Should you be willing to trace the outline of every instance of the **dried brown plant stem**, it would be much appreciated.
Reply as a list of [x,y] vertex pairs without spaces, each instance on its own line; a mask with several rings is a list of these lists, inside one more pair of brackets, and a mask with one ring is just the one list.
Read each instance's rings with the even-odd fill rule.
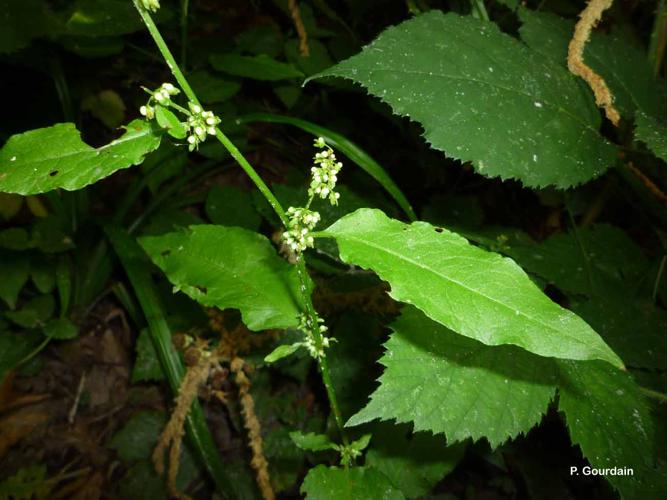
[[297,0],[288,0],[288,7],[299,38],[299,49],[301,56],[308,57],[309,53],[308,36],[301,15],[300,9]]
[[573,36],[569,44],[567,61],[569,70],[575,75],[579,76],[585,80],[593,91],[597,105],[604,109],[606,117],[617,127],[620,121],[620,116],[613,103],[613,97],[604,79],[589,67],[583,60],[584,49],[592,30],[600,20],[603,12],[612,5],[613,0],[589,0],[587,6],[580,14],[580,18],[575,27]]
[[218,358],[213,354],[201,357],[198,364],[188,369],[182,381],[176,401],[176,405],[167,424],[159,438],[152,457],[156,471],[160,474],[164,474],[164,452],[169,447],[169,467],[167,473],[167,486],[171,496],[180,500],[189,500],[189,497],[178,490],[176,482],[176,478],[179,470],[181,445],[184,434],[184,426],[187,415],[192,404],[197,395],[199,386],[206,382],[213,366],[218,362]]
[[667,195],[657,186],[658,185],[631,162],[628,162],[627,166],[632,172],[653,195],[665,206],[667,206]]
[[245,364],[244,360],[239,357],[234,357],[230,364],[230,369],[235,376],[235,380],[239,390],[240,400],[245,427],[248,432],[248,439],[250,448],[252,453],[251,466],[255,470],[257,483],[264,500],[275,500],[275,495],[270,482],[270,478],[268,470],[268,462],[265,457],[263,450],[263,441],[261,435],[261,426],[254,410],[254,401],[250,393],[251,384],[243,369]]

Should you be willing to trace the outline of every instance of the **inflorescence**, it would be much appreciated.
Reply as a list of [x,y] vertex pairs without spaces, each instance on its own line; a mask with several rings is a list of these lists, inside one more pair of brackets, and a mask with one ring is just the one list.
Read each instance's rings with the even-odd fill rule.
[[[325,336],[325,334],[328,329],[324,324],[324,320],[317,315],[317,323],[315,326],[311,319],[307,314],[304,313],[299,316],[299,323],[298,328],[305,333],[305,338],[303,345],[314,359],[319,359],[325,356],[324,350],[329,347],[331,342],[336,340]],[[318,328],[321,336],[321,346],[318,348],[313,332],[313,328]]]

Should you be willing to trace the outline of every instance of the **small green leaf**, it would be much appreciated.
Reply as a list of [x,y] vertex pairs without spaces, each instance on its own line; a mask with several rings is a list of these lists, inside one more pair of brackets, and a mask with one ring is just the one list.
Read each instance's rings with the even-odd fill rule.
[[661,499],[667,489],[667,471],[655,469],[653,461],[654,433],[648,403],[629,375],[599,362],[576,362],[559,360],[561,375],[559,407],[565,414],[572,441],[579,445],[593,467],[600,469],[618,467],[627,467],[633,469],[633,476],[607,474],[606,478],[621,492],[623,499]]
[[126,423],[124,427],[113,436],[109,445],[110,448],[116,450],[123,461],[150,460],[159,435],[167,421],[166,417],[162,412],[152,411],[143,411],[135,415]]
[[461,236],[423,222],[416,222],[410,225],[388,218],[380,210],[361,209],[337,221],[322,234],[336,238],[342,260],[374,271],[391,285],[390,295],[397,300],[413,304],[433,319],[459,333],[489,345],[514,344],[538,355],[571,359],[601,359],[622,367],[622,361],[582,319],[548,299],[514,261],[471,245]]
[[254,208],[251,195],[247,192],[232,186],[215,186],[210,190],[206,200],[205,210],[210,220],[216,224],[228,226],[236,226],[255,231],[259,229],[261,218],[259,214]]
[[516,39],[500,31],[496,24],[433,10],[386,30],[359,54],[314,77],[340,77],[353,80],[390,105],[396,114],[408,117],[423,126],[425,140],[434,148],[463,161],[472,161],[477,172],[486,176],[518,179],[531,188],[550,185],[567,187],[587,181],[601,174],[615,162],[615,147],[599,134],[599,114],[589,96],[565,68],[537,54]]
[[0,381],[1,383],[6,373],[13,368],[36,348],[41,340],[41,336],[35,333],[25,332],[18,334],[11,333],[7,331],[0,331]]
[[361,452],[368,447],[373,434],[365,434],[360,438],[354,441],[349,445],[352,450],[359,452]]
[[401,492],[394,488],[387,477],[377,470],[366,467],[355,467],[343,468],[318,465],[309,471],[301,487],[301,493],[305,494],[307,500],[400,500],[405,498]]
[[366,453],[366,465],[383,473],[395,487],[401,490],[407,498],[415,498],[427,495],[438,482],[456,467],[463,455],[465,448],[464,443],[447,446],[445,439],[441,437],[422,432],[412,434],[408,425],[397,426],[389,424],[382,424],[373,430],[373,447]]
[[667,161],[667,127],[663,123],[652,117],[642,112],[638,112],[635,117],[635,121],[636,125],[635,134],[636,139],[644,142],[655,155],[664,161]]
[[11,309],[15,308],[19,293],[28,280],[30,270],[28,256],[11,253],[0,253],[0,297]]
[[280,62],[264,54],[255,56],[244,56],[236,54],[215,54],[210,57],[210,61],[213,68],[231,75],[258,80],[274,81],[304,77],[303,73],[292,66],[292,65]]
[[51,337],[55,339],[62,340],[71,339],[77,337],[79,330],[71,321],[65,318],[57,318],[49,321],[44,328],[44,333],[47,337]]
[[288,357],[294,353],[300,348],[302,347],[302,343],[296,343],[288,345],[287,344],[276,347],[271,353],[264,357],[264,361],[267,363],[274,363],[281,359]]
[[347,425],[356,425],[376,419],[394,419],[398,422],[413,422],[415,431],[426,431],[445,434],[449,442],[485,437],[494,448],[508,439],[528,430],[540,421],[555,391],[555,369],[552,360],[538,357],[512,346],[491,347],[455,334],[432,320],[413,307],[407,307],[391,327],[394,332],[386,344],[386,352],[379,362],[386,367],[380,379],[380,386],[372,395],[368,405],[348,421]]
[[27,302],[20,310],[14,311],[8,311],[4,313],[8,319],[16,324],[25,328],[33,328],[44,324],[53,314],[55,307],[55,302],[52,295],[43,295],[34,298]]
[[190,83],[200,100],[205,104],[223,102],[231,98],[238,93],[242,85],[235,81],[223,79],[215,76],[204,70],[200,70],[192,73],[187,77]]
[[155,108],[155,117],[158,125],[166,130],[168,134],[177,139],[184,139],[187,134],[185,126],[183,124],[173,112],[161,105],[157,105]]
[[30,265],[30,272],[31,278],[37,289],[42,293],[49,293],[54,289],[56,277],[55,276],[55,270],[52,262],[43,258],[32,258]]
[[136,346],[136,360],[132,371],[131,382],[134,383],[141,381],[159,381],[164,379],[164,375],[149,333],[148,329],[142,329],[137,339]]
[[176,290],[180,290],[204,305],[221,308],[235,308],[240,310],[245,324],[252,330],[258,330],[296,326],[301,308],[299,302],[299,281],[295,268],[279,257],[269,241],[264,236],[241,228],[209,225],[198,225],[185,230],[171,233],[162,236],[141,238],[140,243],[155,263],[164,271]]
[[298,431],[295,431],[288,434],[297,447],[303,450],[314,451],[321,451],[337,449],[337,445],[330,441],[326,435],[311,432],[307,433],[303,433]]
[[71,191],[79,189],[104,178],[119,170],[141,163],[145,155],[159,147],[160,136],[155,134],[150,124],[142,120],[134,120],[127,127],[124,135],[108,144],[96,149],[82,142],[78,132],[72,123],[57,124],[51,127],[34,130],[12,136],[0,151],[0,191],[22,194],[34,194],[46,192],[59,188]]
[[106,125],[110,129],[115,129],[122,125],[125,117],[126,106],[119,94],[113,90],[107,89],[96,94],[87,96],[82,102],[82,109],[89,112],[96,118]]

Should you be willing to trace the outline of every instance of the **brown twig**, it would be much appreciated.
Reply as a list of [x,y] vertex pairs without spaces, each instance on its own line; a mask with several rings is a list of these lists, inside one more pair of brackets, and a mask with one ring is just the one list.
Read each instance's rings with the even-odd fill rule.
[[667,196],[657,185],[657,184],[652,180],[631,162],[628,162],[627,165],[632,172],[644,185],[663,205],[667,206]]
[[300,9],[297,0],[288,0],[288,5],[290,13],[299,37],[299,50],[302,57],[308,57],[309,53],[308,36],[301,15]]
[[588,5],[580,14],[580,18],[575,27],[573,36],[569,44],[567,61],[569,70],[575,75],[579,76],[585,80],[593,91],[597,106],[603,108],[608,119],[617,127],[620,121],[620,115],[613,103],[613,97],[604,79],[589,67],[583,60],[584,49],[592,30],[600,20],[603,12],[612,5],[613,0],[589,0]]

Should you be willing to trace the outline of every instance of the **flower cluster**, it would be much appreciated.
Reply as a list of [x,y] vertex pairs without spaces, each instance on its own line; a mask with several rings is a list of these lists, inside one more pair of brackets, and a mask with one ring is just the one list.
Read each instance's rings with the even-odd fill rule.
[[168,106],[171,102],[171,97],[180,93],[180,90],[170,83],[163,83],[158,89],[152,92],[147,90],[151,95],[147,104],[140,107],[140,113],[148,119],[153,119],[155,115],[155,110],[152,104],[154,101],[163,106]]
[[315,154],[314,160],[315,166],[311,167],[312,179],[308,192],[311,197],[318,196],[322,199],[328,199],[332,205],[337,205],[340,194],[334,191],[337,180],[337,175],[342,167],[342,163],[337,160],[334,151],[326,143],[322,137],[315,139],[314,146],[324,150]]
[[292,251],[299,253],[304,251],[307,247],[313,247],[314,243],[313,237],[309,234],[320,220],[320,214],[305,208],[299,208],[291,207],[286,211],[289,218],[287,230],[283,233],[282,238]]
[[[303,331],[306,337],[303,344],[314,359],[319,359],[325,356],[324,349],[329,347],[331,342],[335,340],[325,336],[324,334],[329,329],[323,324],[324,320],[317,316],[317,325],[313,326],[311,318],[306,314],[302,313],[299,318],[299,323],[298,328]],[[321,337],[321,346],[318,348],[316,344],[315,338],[312,332],[314,327],[319,329]]]
[[205,141],[208,135],[216,135],[216,126],[222,121],[210,111],[205,111],[199,105],[189,102],[189,108],[191,113],[187,121],[188,132],[189,134],[187,140],[189,144],[189,150],[192,151],[198,147],[199,143]]
[[156,12],[160,7],[159,0],[141,0],[141,3],[144,8],[145,9],[152,12]]

